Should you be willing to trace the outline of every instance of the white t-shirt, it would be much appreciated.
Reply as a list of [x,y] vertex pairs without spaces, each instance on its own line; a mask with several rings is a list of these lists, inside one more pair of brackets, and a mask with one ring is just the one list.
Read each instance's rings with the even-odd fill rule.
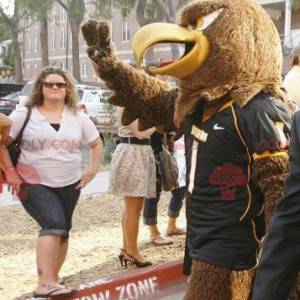
[[[52,187],[62,187],[73,183],[79,180],[81,176],[80,168],[81,160],[81,153],[80,149],[82,144],[91,142],[99,138],[99,134],[95,126],[88,116],[82,112],[74,113],[66,106],[63,112],[59,130],[57,132],[35,106],[33,107],[30,119],[23,132],[21,147],[21,152],[18,163],[17,169],[24,181],[30,183],[37,183]],[[9,134],[11,138],[15,139],[20,131],[25,119],[27,112],[26,107],[19,107],[11,113],[9,117],[12,121],[12,127]]]
[[185,149],[184,136],[181,137],[181,138],[174,142],[174,150],[173,157],[175,158],[178,168],[178,186],[181,187],[187,186],[186,185],[186,164]]
[[294,102],[295,102],[297,106],[300,106],[300,66],[296,65],[292,67],[292,68],[287,74],[283,82],[283,87],[287,90],[288,98]]

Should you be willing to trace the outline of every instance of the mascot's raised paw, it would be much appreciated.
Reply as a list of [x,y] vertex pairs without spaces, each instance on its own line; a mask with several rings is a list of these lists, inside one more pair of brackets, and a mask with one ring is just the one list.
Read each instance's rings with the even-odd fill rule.
[[[126,125],[139,118],[139,127],[145,129],[154,126],[161,126],[163,122],[164,128],[173,129],[173,115],[177,91],[172,91],[170,84],[153,76],[151,76],[139,68],[136,68],[120,60],[115,54],[114,47],[111,42],[109,24],[106,22],[100,22],[94,19],[89,19],[82,24],[81,28],[83,36],[88,46],[87,52],[92,61],[94,69],[97,75],[106,83],[107,87],[116,92],[108,101],[109,103],[126,108],[121,122]],[[155,109],[152,109],[154,103]]]
[[113,48],[111,43],[109,26],[107,22],[101,22],[94,19],[89,19],[82,24],[81,30],[85,40],[88,46],[87,52],[89,56],[92,60],[96,62],[100,59],[100,60],[112,54]]

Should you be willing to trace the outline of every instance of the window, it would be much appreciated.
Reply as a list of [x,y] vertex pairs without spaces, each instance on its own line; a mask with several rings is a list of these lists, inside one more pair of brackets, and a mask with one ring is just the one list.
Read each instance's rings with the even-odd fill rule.
[[29,33],[27,32],[25,37],[25,41],[27,41],[27,43],[25,45],[26,52],[29,53],[31,50],[30,46],[31,44],[31,38]]
[[125,17],[122,24],[122,40],[123,42],[127,42],[130,41],[130,32],[129,30],[127,18]]
[[55,47],[55,32],[56,31],[52,30],[51,35],[51,47],[54,51]]
[[51,23],[54,24],[55,24],[56,18],[57,18],[56,13],[56,9],[54,6],[51,12]]
[[61,38],[60,45],[62,49],[65,49],[66,48],[66,44],[65,31],[63,28],[61,31]]
[[38,52],[38,35],[36,32],[34,39],[34,52]]
[[66,21],[67,17],[67,13],[65,9],[62,7],[61,8],[61,19],[62,21]]
[[87,62],[86,61],[82,61],[81,66],[81,76],[83,77],[87,77]]

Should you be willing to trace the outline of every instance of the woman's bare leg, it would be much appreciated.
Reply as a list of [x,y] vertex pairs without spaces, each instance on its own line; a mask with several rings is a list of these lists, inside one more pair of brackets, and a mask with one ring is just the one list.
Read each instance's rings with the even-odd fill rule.
[[122,215],[122,233],[123,241],[123,245],[122,249],[126,251],[127,251],[126,235],[125,234],[125,224],[126,214],[126,210],[125,210]]
[[61,240],[60,246],[59,253],[56,265],[55,272],[56,281],[60,280],[59,279],[59,273],[64,262],[67,254],[68,248],[68,244],[69,246],[68,240],[63,240],[62,242]]
[[56,283],[57,278],[56,269],[60,251],[61,237],[56,235],[51,235],[47,236],[40,236],[38,239],[36,252],[37,256],[37,264],[39,281],[38,283],[38,287],[36,291],[37,293],[41,292],[42,294],[44,290],[43,288],[44,286]]
[[138,237],[139,225],[140,213],[143,206],[143,198],[139,197],[125,197],[124,199],[126,208],[124,216],[124,228],[126,243],[126,247],[127,253],[133,256],[139,260],[143,260],[138,249],[137,241]]

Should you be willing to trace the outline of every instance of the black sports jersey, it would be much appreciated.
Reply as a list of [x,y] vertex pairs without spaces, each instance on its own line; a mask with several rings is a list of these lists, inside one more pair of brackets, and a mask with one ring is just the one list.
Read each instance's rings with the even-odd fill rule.
[[261,93],[241,109],[236,103],[229,104],[206,121],[201,122],[203,112],[199,111],[191,116],[187,123],[186,139],[187,151],[187,198],[188,246],[190,254],[193,259],[216,264],[229,269],[236,270],[248,269],[256,264],[258,240],[263,233],[263,229],[256,230],[257,219],[262,210],[263,202],[261,191],[251,181],[251,168],[254,153],[264,153],[264,151],[277,152],[288,147],[289,137],[290,115],[285,108],[282,102],[273,98],[266,94]]

